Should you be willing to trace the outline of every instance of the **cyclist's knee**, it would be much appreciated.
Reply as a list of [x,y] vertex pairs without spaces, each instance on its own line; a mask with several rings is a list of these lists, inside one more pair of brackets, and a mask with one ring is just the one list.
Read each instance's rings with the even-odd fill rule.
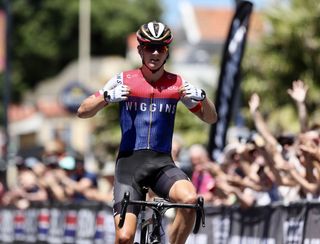
[[170,191],[170,198],[172,201],[187,204],[193,204],[197,202],[197,195],[194,187],[191,182],[187,181],[177,181],[173,186]]
[[197,194],[194,192],[189,192],[180,197],[181,198],[177,201],[180,203],[187,204],[193,204],[197,203]]
[[117,234],[117,241],[118,239],[117,243],[121,244],[125,244],[132,243],[134,238],[134,234],[133,234],[128,231],[120,230]]
[[[178,202],[184,204],[196,204],[197,202],[197,194],[194,192],[193,192],[186,193],[188,194],[184,193],[178,201]],[[193,214],[195,212],[194,209],[188,208],[179,208],[178,211],[182,215],[191,217],[190,213],[191,214]]]
[[[121,228],[116,228],[116,243],[118,244],[122,244],[133,243],[134,235],[135,235],[136,225],[135,227],[136,221],[136,216],[132,214],[126,214],[125,222],[123,227]],[[120,222],[119,221],[119,215],[117,215],[116,218],[116,223]]]

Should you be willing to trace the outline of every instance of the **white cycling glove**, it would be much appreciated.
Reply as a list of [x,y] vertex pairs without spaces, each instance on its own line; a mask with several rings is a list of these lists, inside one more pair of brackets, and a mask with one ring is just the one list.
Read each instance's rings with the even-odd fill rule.
[[116,103],[122,101],[127,100],[129,92],[129,90],[128,86],[124,85],[119,85],[110,90],[105,90],[103,96],[104,94],[104,100],[108,103]]
[[185,97],[187,97],[193,100],[198,101],[202,101],[206,98],[206,94],[204,90],[197,88],[192,85],[188,83],[185,83],[184,87],[185,89]]

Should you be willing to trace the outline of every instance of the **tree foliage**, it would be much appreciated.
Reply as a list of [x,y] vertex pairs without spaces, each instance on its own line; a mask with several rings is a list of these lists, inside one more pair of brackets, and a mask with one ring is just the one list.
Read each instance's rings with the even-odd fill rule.
[[[78,57],[78,39],[79,1],[49,0],[17,0],[10,1],[12,13],[12,39],[11,37],[12,69],[13,99],[18,100],[21,93],[26,89],[32,88],[40,81],[44,79],[55,75],[68,63]],[[159,19],[161,12],[161,7],[158,1],[154,0],[114,0],[110,1],[100,0],[93,0],[91,4],[91,55],[96,56],[100,56],[110,54],[124,54],[126,47],[126,38],[128,34],[135,31],[144,22],[151,19]]]
[[287,93],[287,91],[292,85],[292,81],[299,79],[304,81],[309,86],[309,90],[307,100],[307,107],[314,122],[319,115],[319,110],[320,72],[320,6],[318,1],[314,0],[291,0],[288,4],[267,10],[265,14],[265,22],[268,30],[258,44],[248,46],[244,61],[244,81],[242,85],[246,102],[253,92],[257,92],[262,99],[261,109],[268,117],[268,121],[274,132],[291,131],[295,131],[299,128],[295,104]]

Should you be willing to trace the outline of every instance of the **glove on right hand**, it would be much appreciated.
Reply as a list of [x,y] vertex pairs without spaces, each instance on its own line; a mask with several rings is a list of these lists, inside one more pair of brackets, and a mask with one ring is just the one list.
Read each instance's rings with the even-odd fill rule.
[[196,101],[203,101],[206,97],[206,92],[205,94],[204,90],[197,88],[192,85],[188,83],[187,82],[184,86],[185,90],[185,96]]
[[110,90],[105,90],[104,93],[104,98],[107,103],[115,103],[129,99],[128,98],[128,96],[130,92],[129,89],[129,87],[125,85],[119,85],[114,88]]

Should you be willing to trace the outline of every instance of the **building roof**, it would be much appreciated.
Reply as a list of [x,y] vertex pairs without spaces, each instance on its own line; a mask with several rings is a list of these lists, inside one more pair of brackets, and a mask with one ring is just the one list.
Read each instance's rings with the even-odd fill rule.
[[55,100],[49,101],[41,99],[37,101],[37,105],[35,106],[31,104],[22,104],[18,105],[16,104],[12,104],[9,106],[8,113],[9,121],[11,122],[15,122],[22,121],[26,119],[30,118],[38,114],[39,113],[46,117],[59,117],[66,116],[70,114],[64,107],[62,104]]
[[[195,7],[194,9],[198,27],[200,31],[202,39],[208,41],[224,41],[227,37],[230,26],[234,13],[233,9],[228,8],[213,8]],[[250,19],[249,31],[248,38],[251,40],[257,40],[262,33],[263,29],[262,19],[260,14],[256,12],[252,12]]]
[[66,116],[70,114],[66,109],[59,101],[55,100],[50,101],[43,99],[39,99],[37,102],[37,107],[39,112],[40,112],[46,117],[57,117]]
[[37,112],[35,107],[31,105],[19,105],[13,104],[9,106],[8,113],[9,121],[12,122],[19,121],[31,117]]
[[[65,90],[75,83],[78,77],[78,70],[77,61],[74,61],[65,67],[65,69],[55,76],[39,83],[35,89],[26,93],[24,97],[24,103],[18,105],[14,104],[10,105],[8,112],[9,122],[19,122],[37,115],[43,116],[47,118],[52,118],[68,116],[72,114],[67,109],[66,105],[62,99],[61,95],[64,94]],[[129,65],[122,57],[114,56],[108,57],[98,57],[91,58],[91,77],[90,81],[83,84],[88,90],[92,91],[92,93],[103,87],[108,79],[109,79],[118,72],[129,68]],[[72,97],[69,91],[70,99],[75,99],[78,97]]]
[[[222,43],[226,40],[229,30],[232,19],[234,15],[234,9],[228,8],[219,8],[196,6],[192,6],[193,10],[194,20],[200,37],[200,41],[218,43]],[[261,14],[259,12],[253,11],[250,17],[250,21],[248,39],[252,41],[258,40],[263,31],[263,23]]]

